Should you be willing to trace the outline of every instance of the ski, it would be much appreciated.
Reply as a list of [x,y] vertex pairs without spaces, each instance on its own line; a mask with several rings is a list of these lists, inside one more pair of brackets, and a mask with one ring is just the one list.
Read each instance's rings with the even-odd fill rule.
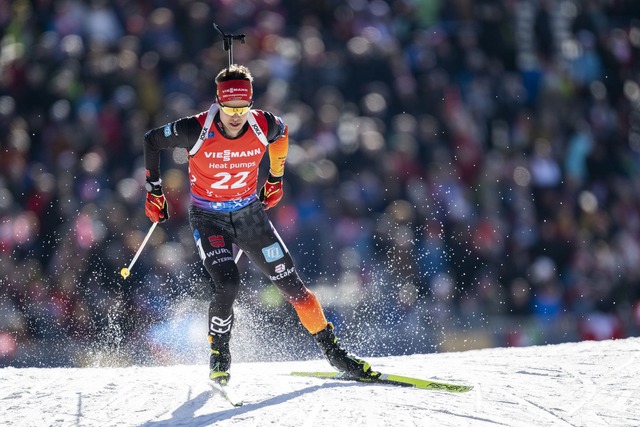
[[228,388],[228,386],[224,386],[217,383],[213,381],[208,381],[213,391],[217,392],[219,394],[230,404],[235,407],[242,407],[244,402],[240,399],[233,395]]
[[474,386],[454,384],[424,379],[415,378],[391,374],[379,373],[371,377],[356,377],[348,375],[343,372],[330,372],[310,371],[308,372],[290,372],[294,376],[311,377],[323,379],[331,379],[351,381],[374,384],[380,384],[431,390],[437,390],[455,393],[464,393],[471,390]]

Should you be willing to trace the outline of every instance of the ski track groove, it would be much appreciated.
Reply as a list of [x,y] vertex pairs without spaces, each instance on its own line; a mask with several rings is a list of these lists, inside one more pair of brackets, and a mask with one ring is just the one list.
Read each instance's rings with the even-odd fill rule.
[[587,377],[582,373],[570,370],[566,370],[566,373],[574,378],[583,385],[582,389],[583,393],[579,401],[572,405],[573,409],[569,410],[568,415],[573,418],[580,411],[588,404],[593,402],[593,401],[598,395],[599,390],[600,392],[600,387],[596,385],[594,381]]
[[[569,422],[552,411],[528,399],[519,396],[515,396],[518,401],[525,404],[525,405],[533,408],[543,415],[553,423],[551,425],[555,426],[562,425],[570,427],[575,427],[575,425]],[[560,424],[557,424],[559,420]]]
[[[574,427],[571,423],[551,410],[535,402],[527,397],[521,396],[521,391],[540,381],[536,379],[526,380],[520,379],[524,376],[530,376],[534,378],[546,379],[556,377],[561,377],[564,370],[555,366],[542,368],[525,360],[527,369],[513,369],[514,379],[507,381],[510,396],[513,398],[512,403],[521,407],[529,407],[535,412],[540,414],[550,421],[554,427],[560,425]],[[521,423],[515,425],[526,425],[527,423],[519,419],[519,415],[523,412],[522,409],[516,409],[513,414],[509,413],[505,415],[495,414],[496,418],[493,422],[498,422],[505,425],[514,425],[514,422]],[[509,416],[515,417],[510,420]]]
[[474,422],[482,422],[494,425],[510,426],[514,425],[510,422],[506,421],[497,421],[494,419],[488,418],[484,418],[477,416],[458,413],[448,410],[441,409],[439,410],[435,411],[448,416],[452,416],[458,418],[462,418],[470,421],[475,423],[469,425],[478,425]]
[[[613,406],[617,410],[623,410],[628,407],[627,402],[633,395],[637,396],[640,389],[640,386],[632,388],[625,389],[617,398]],[[638,362],[634,357],[627,359],[626,363],[622,364],[612,372],[611,376],[613,377],[619,373],[625,371],[631,366],[637,366]]]
[[[603,392],[603,384],[598,385],[590,375],[582,370],[579,371],[567,369],[567,374],[575,378],[582,384],[585,391],[584,397],[579,400],[567,414],[572,418],[578,417],[580,420],[588,419],[588,426],[608,426],[612,424],[605,419],[610,417],[609,413],[602,412],[614,410],[626,412],[626,409],[633,405],[626,405],[627,400],[637,393],[639,387],[629,388],[616,395],[609,395]],[[616,368],[607,374],[606,378],[616,377],[621,372],[625,372],[630,366],[636,362],[634,358],[626,358],[625,363],[615,363]],[[580,366],[591,366],[595,363],[590,362],[575,366],[580,369]],[[615,390],[615,385],[608,383],[606,389]],[[606,374],[600,374],[597,378],[602,378]],[[617,355],[612,353],[611,357],[615,359]]]

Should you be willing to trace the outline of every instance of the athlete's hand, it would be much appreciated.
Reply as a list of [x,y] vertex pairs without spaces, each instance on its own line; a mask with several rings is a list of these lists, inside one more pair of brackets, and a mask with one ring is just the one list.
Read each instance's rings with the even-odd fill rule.
[[153,222],[157,222],[161,223],[169,219],[168,204],[162,190],[162,186],[156,185],[158,186],[152,186],[152,189],[147,194],[145,205],[145,215]]
[[279,177],[275,177],[270,174],[266,182],[262,188],[260,192],[259,198],[262,203],[265,207],[267,209],[274,207],[281,199],[283,195],[283,189],[282,176]]

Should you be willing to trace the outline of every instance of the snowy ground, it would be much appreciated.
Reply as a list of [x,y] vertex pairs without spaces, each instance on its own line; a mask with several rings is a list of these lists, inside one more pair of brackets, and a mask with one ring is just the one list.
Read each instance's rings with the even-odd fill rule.
[[322,426],[326,425],[373,426],[603,426],[640,426],[640,338],[615,341],[592,342],[523,348],[477,350],[469,352],[376,358],[370,360],[377,370],[474,385],[472,392],[460,394],[294,377],[287,375],[292,370],[329,370],[325,361],[235,364],[231,370],[234,392],[246,401],[244,407],[234,408],[207,387],[207,366],[130,367],[124,368],[25,369],[5,368],[0,370],[0,425],[13,426],[265,426]]

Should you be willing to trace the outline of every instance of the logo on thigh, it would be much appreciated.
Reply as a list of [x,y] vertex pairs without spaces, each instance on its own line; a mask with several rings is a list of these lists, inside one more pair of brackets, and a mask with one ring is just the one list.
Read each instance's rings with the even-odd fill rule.
[[213,236],[209,236],[208,240],[212,247],[217,248],[223,247],[225,245],[224,238],[222,235],[211,235]]
[[284,253],[279,243],[277,242],[269,246],[262,248],[262,252],[264,257],[267,262],[273,262],[278,260],[284,257]]

